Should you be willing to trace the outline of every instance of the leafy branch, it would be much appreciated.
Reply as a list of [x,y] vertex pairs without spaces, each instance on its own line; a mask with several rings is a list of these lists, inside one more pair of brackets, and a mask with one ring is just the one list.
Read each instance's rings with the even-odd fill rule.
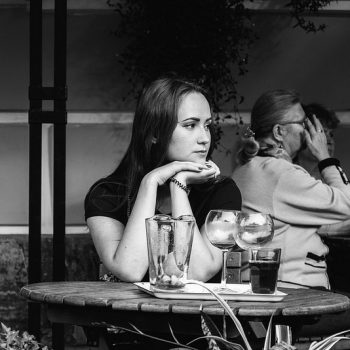
[[[117,53],[117,57],[131,85],[131,96],[138,96],[141,88],[146,82],[170,71],[192,79],[208,89],[213,98],[215,111],[220,111],[221,104],[232,101],[234,112],[238,111],[238,106],[245,98],[239,94],[237,87],[237,78],[248,73],[249,50],[258,38],[251,10],[245,6],[246,0],[225,0],[221,1],[213,0],[154,0],[150,1],[138,0],[106,0],[117,15],[115,34],[117,38],[121,40],[122,46]],[[290,0],[286,6],[290,11],[291,16],[296,19],[295,27],[300,27],[307,32],[316,32],[325,29],[325,24],[316,25],[313,21],[306,20],[306,16],[317,14],[320,9],[330,4],[333,0]]]
[[[139,0],[106,0],[117,15],[114,33],[119,41],[119,48],[116,56],[131,87],[129,91],[125,94],[124,99],[137,97],[145,83],[168,72],[172,72],[191,79],[206,88],[211,96],[216,117],[215,123],[217,127],[215,143],[216,147],[220,146],[220,140],[223,133],[219,123],[225,120],[219,113],[225,103],[230,103],[233,115],[225,116],[236,121],[237,135],[243,122],[239,112],[239,106],[244,100],[244,96],[239,93],[238,84],[238,77],[248,74],[249,50],[259,38],[255,28],[255,23],[252,17],[252,11],[246,7],[246,0],[153,0],[149,1]],[[286,5],[291,15],[296,21],[295,27],[300,27],[307,32],[315,32],[325,30],[325,24],[316,25],[305,17],[316,13],[334,0],[292,0]]]
[[320,9],[330,4],[333,0],[293,0],[285,5],[291,9],[291,15],[296,21],[295,27],[300,27],[308,33],[312,32],[315,33],[319,31],[324,31],[327,26],[323,23],[316,26],[316,24],[310,20],[306,20],[305,17],[306,16],[317,14]]
[[154,0],[150,1],[136,0],[121,0],[116,2],[109,0],[110,4],[118,15],[118,27],[115,31],[115,35],[120,39],[127,39],[127,45],[119,52],[117,56],[127,75],[133,91],[137,95],[144,83],[170,71],[189,78],[206,87],[213,98],[214,108],[217,112],[221,103],[234,101],[234,107],[243,101],[243,96],[238,95],[236,77],[247,73],[248,56],[247,51],[257,38],[254,29],[254,24],[251,19],[250,13],[244,5],[244,0],[227,0],[223,1],[209,0]]

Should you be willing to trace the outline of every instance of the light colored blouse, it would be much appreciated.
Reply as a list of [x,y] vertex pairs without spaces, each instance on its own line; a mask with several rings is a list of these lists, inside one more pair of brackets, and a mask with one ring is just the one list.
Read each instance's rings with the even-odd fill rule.
[[256,156],[249,162],[235,169],[232,177],[240,189],[242,196],[242,210],[249,212],[261,212],[271,214],[274,220],[275,228],[275,234],[273,240],[265,246],[282,248],[281,264],[279,272],[279,286],[295,288],[301,287],[318,286],[330,288],[327,274],[325,257],[328,252],[328,248],[317,233],[319,226],[340,222],[350,218],[350,185],[344,183],[336,166],[329,166],[322,170],[323,182],[312,177],[305,169],[286,160],[269,157]]

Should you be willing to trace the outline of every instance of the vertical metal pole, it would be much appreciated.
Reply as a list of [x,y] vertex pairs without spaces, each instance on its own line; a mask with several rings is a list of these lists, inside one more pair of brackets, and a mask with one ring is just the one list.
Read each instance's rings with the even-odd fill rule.
[[[54,211],[53,222],[53,281],[60,281],[65,280],[65,218],[66,186],[66,126],[65,122],[66,118],[66,99],[54,100],[54,110],[59,116],[60,122],[54,125],[54,204],[53,209]],[[54,82],[55,88],[65,89],[66,85],[66,38],[67,4],[67,0],[55,0],[55,20],[54,75]]]
[[[42,87],[42,0],[30,0],[30,85],[29,92],[30,104],[29,117],[30,131],[29,172],[29,256],[28,283],[41,282],[41,184],[42,180],[41,175],[42,162],[41,158],[42,148],[42,123],[50,123],[54,125],[54,172],[53,181],[54,185],[53,228],[53,281],[65,280],[65,217],[66,187],[66,125],[67,121],[66,102],[67,95],[66,90],[66,74],[67,0],[55,0],[54,77],[54,87]],[[28,313],[28,330],[40,340],[40,304],[30,303]],[[64,326],[60,324],[53,324],[52,344],[55,350],[64,350]],[[45,99],[54,101],[54,111],[42,111],[42,103]]]
[[[29,128],[29,239],[28,243],[29,249],[28,280],[29,283],[41,282],[41,165],[42,131],[41,124],[33,123],[29,120],[30,123]],[[36,86],[41,87],[42,83],[42,0],[30,0],[30,86]],[[35,335],[37,339],[40,339],[40,312],[41,308],[39,303],[28,303],[28,329],[31,334]],[[30,99],[30,111],[42,111],[42,100]]]
[[[53,212],[54,210],[53,221],[53,281],[60,281],[65,280],[65,223],[66,219],[65,215],[66,191],[66,113],[66,99],[54,100],[54,111],[59,116],[60,122],[54,125],[54,190],[53,188],[54,197]],[[55,88],[65,89],[66,85],[66,58],[67,24],[67,0],[55,0],[55,24],[54,57],[54,84]],[[52,345],[55,350],[60,350],[64,349],[64,325],[55,323],[52,326]]]

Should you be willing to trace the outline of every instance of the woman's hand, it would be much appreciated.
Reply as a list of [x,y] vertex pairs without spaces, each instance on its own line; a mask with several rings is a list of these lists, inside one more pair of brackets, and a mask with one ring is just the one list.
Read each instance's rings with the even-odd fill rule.
[[181,172],[184,172],[190,174],[199,174],[207,169],[205,165],[193,162],[174,161],[163,166],[157,168],[145,175],[144,180],[145,181],[149,180],[153,183],[155,183],[159,186],[165,184],[168,179]]
[[189,171],[182,171],[176,174],[174,177],[182,183],[186,184],[187,185],[194,184],[198,184],[205,183],[211,180],[213,180],[218,176],[220,175],[220,171],[218,167],[214,162],[210,161],[209,161],[205,163],[205,167],[203,168],[201,172],[197,173]]
[[330,157],[330,156],[327,144],[327,139],[322,126],[321,122],[317,119],[315,115],[312,115],[313,123],[308,119],[306,119],[307,126],[307,130],[305,130],[305,137],[307,146],[310,151],[315,158],[319,161]]
[[220,174],[221,173],[219,167],[212,161],[210,160],[205,163],[208,169],[213,168],[214,168],[215,171],[214,178],[217,178]]

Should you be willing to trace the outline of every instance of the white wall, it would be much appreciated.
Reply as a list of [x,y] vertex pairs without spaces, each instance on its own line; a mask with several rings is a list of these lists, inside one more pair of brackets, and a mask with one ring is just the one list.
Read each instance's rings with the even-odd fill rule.
[[[105,113],[81,113],[77,115],[73,113],[68,116],[69,122],[67,129],[67,191],[66,220],[69,225],[84,225],[84,216],[83,203],[85,195],[92,184],[98,179],[111,173],[119,162],[127,147],[131,133],[131,114],[127,114],[126,118],[118,114],[111,114],[111,118],[107,117]],[[18,123],[9,125],[0,122],[0,157],[1,161],[0,176],[0,225],[26,225],[28,221],[28,126],[24,124],[26,116],[23,112]],[[53,128],[49,126],[43,130],[43,226],[45,232],[50,232],[52,220],[51,206],[52,200],[52,140]],[[213,157],[224,175],[230,175],[235,167],[235,154],[240,141],[236,124],[229,123],[222,126],[224,132],[221,145],[214,153]],[[345,171],[350,175],[350,158],[348,154],[348,149],[350,130],[350,123],[343,122],[335,132],[337,142],[336,155],[341,161]],[[248,120],[249,116],[245,114],[243,119]],[[0,114],[0,119],[5,119]]]

